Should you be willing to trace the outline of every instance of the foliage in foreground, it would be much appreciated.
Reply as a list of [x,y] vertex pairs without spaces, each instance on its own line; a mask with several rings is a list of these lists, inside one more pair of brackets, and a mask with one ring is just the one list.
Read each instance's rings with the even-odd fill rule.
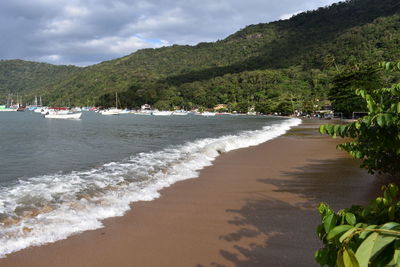
[[[366,89],[359,89],[355,92],[362,97],[366,103],[368,111],[368,115],[352,123],[345,125],[321,125],[320,132],[336,137],[337,136],[351,138],[351,140],[339,145],[338,147],[348,152],[354,157],[362,160],[362,167],[367,168],[370,173],[377,171],[380,173],[387,173],[396,176],[400,174],[400,82],[388,88],[383,88],[375,90],[369,93]],[[391,71],[396,71],[400,70],[400,63],[397,64],[389,62],[381,63],[381,68]]]
[[315,259],[320,265],[352,267],[383,266],[400,266],[400,204],[398,187],[393,184],[384,187],[384,196],[376,198],[367,207],[353,206],[351,208],[342,210],[336,213],[326,203],[322,203],[317,207],[322,219],[322,223],[317,228],[318,237],[323,241],[324,247],[315,253]]
[[[379,197],[372,201],[367,207],[355,206],[335,213],[327,204],[322,203],[317,207],[323,221],[317,228],[318,237],[323,241],[324,247],[316,252],[315,259],[320,265],[352,267],[383,266],[400,266],[400,211],[399,190],[396,185],[391,184],[383,188],[384,192],[383,197]],[[377,171],[381,173],[386,173],[398,178],[400,172],[400,82],[388,88],[367,91],[368,88],[359,89],[355,92],[365,100],[368,111],[368,115],[352,123],[345,125],[322,125],[319,132],[351,139],[347,142],[337,146],[348,152],[354,157],[362,161],[362,167],[367,168],[370,173]],[[396,64],[386,61],[379,66],[387,71],[400,71],[400,63]]]

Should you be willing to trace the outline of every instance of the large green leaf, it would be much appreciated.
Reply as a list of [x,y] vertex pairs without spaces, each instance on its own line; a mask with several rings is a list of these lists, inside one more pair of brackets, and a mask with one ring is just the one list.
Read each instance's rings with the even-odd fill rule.
[[343,262],[346,267],[358,267],[360,266],[358,261],[354,253],[351,249],[345,249],[343,253]]
[[369,261],[387,246],[395,240],[396,240],[396,237],[382,235],[376,232],[374,232],[366,239],[362,242],[362,243],[358,248],[356,254],[357,259],[360,265],[360,267],[368,267]]
[[382,229],[391,230],[394,229],[400,229],[400,224],[395,222],[389,222],[387,223],[386,223],[379,228]]
[[351,225],[355,225],[356,223],[356,218],[354,214],[349,212],[348,211],[345,215],[345,218],[347,222]]
[[377,123],[380,127],[384,127],[386,123],[385,118],[383,115],[384,114],[378,114],[376,118]]
[[327,236],[327,239],[330,240],[347,231],[353,228],[353,226],[349,225],[340,225],[335,227],[330,231],[329,232]]
[[324,223],[324,228],[326,233],[328,233],[336,226],[337,220],[336,215],[332,213],[333,214],[330,214],[325,218]]

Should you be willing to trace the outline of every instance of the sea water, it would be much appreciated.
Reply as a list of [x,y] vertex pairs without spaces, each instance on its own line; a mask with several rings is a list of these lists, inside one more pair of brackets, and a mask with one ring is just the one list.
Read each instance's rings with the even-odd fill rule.
[[182,180],[198,177],[199,170],[210,165],[219,154],[236,149],[257,145],[283,134],[291,127],[299,124],[301,120],[284,118],[260,116],[232,116],[228,115],[211,117],[190,115],[184,116],[155,116],[133,115],[105,116],[92,112],[85,112],[80,120],[66,120],[46,119],[35,113],[27,112],[0,112],[0,257],[30,246],[39,245],[67,238],[72,234],[102,227],[102,219],[122,215],[130,208],[130,204],[137,201],[149,201],[159,197],[160,190]]

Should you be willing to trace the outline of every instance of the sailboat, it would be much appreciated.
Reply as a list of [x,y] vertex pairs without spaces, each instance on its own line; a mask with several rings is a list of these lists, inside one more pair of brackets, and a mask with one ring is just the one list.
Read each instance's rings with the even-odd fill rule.
[[116,106],[117,107],[106,110],[101,111],[99,112],[103,115],[121,115],[119,114],[124,113],[124,110],[120,109],[118,109],[118,96],[116,91]]

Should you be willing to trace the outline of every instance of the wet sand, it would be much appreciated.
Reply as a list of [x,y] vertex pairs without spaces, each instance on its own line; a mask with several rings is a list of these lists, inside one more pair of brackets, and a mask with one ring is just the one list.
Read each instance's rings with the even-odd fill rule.
[[213,165],[202,170],[199,178],[183,181],[161,191],[161,197],[153,201],[134,203],[131,210],[125,216],[104,220],[105,228],[86,232],[45,246],[29,248],[9,255],[4,259],[0,259],[0,266],[186,266],[318,266],[313,259],[314,251],[320,247],[320,243],[315,234],[315,228],[320,220],[315,208],[320,201],[328,202],[336,210],[354,204],[366,204],[369,199],[376,194],[376,180],[358,167],[358,162],[352,159],[344,152],[336,150],[336,144],[341,141],[321,136],[317,132],[315,122],[310,123],[306,122],[283,136],[258,146],[234,151],[224,154],[217,158]]

